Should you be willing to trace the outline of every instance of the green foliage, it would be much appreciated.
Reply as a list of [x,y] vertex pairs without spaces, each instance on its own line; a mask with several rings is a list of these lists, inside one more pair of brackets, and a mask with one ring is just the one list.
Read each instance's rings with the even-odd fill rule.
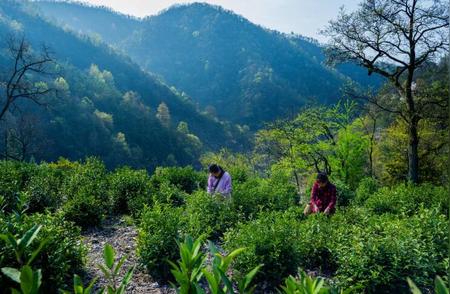
[[336,258],[337,268],[335,275],[335,279],[341,287],[346,287],[359,284],[367,293],[406,293],[407,289],[404,277],[409,275],[423,287],[429,286],[433,275],[445,273],[446,269],[444,263],[448,249],[442,242],[449,242],[445,232],[448,228],[447,220],[444,216],[432,211],[423,210],[410,218],[398,219],[391,215],[375,216],[367,217],[352,224],[347,220],[342,224],[338,219],[328,246]]
[[375,178],[370,177],[366,177],[360,181],[358,188],[356,190],[356,195],[355,199],[356,203],[361,204],[365,203],[365,201],[379,189],[379,185]]
[[298,266],[305,269],[312,269],[321,272],[329,273],[336,271],[336,262],[331,242],[335,232],[337,229],[332,224],[337,221],[322,214],[316,214],[310,216],[305,220],[298,223],[293,223],[292,226],[297,226],[300,236],[296,243],[295,249],[299,258]]
[[11,288],[11,293],[16,294],[38,294],[41,286],[42,276],[41,270],[34,271],[29,265],[25,265],[19,270],[12,268],[2,268],[2,272],[12,280],[20,285],[20,291],[14,288]]
[[28,164],[15,161],[8,161],[2,160],[0,163],[0,193],[5,199],[5,209],[10,211],[16,207],[17,201],[17,193],[24,190],[30,180],[30,179],[35,172],[36,166],[32,164]]
[[109,191],[113,204],[113,211],[120,213],[130,213],[134,216],[137,216],[142,209],[144,204],[151,205],[150,188],[151,190],[150,182],[150,178],[145,170],[133,170],[128,167],[124,167],[116,170],[109,175]]
[[71,281],[73,274],[81,272],[84,263],[85,249],[81,242],[81,238],[79,229],[70,223],[66,222],[59,215],[37,214],[29,216],[26,215],[19,219],[11,215],[5,217],[0,220],[0,233],[12,236],[16,240],[20,239],[16,236],[21,236],[22,242],[16,242],[16,246],[12,242],[5,243],[1,241],[0,252],[0,267],[10,267],[19,268],[23,265],[29,265],[35,268],[39,268],[42,273],[42,284],[41,289],[46,292],[55,292],[61,287],[66,287]]
[[159,189],[163,183],[169,184],[174,186],[189,194],[198,189],[203,189],[206,185],[206,175],[200,172],[195,171],[190,165],[185,167],[158,167],[155,171],[151,178],[151,184],[155,189]]
[[[73,278],[73,294],[89,294],[93,293],[93,289],[96,282],[98,278],[94,278],[86,287],[84,286],[81,277],[76,274],[75,274]],[[70,293],[69,291],[65,291],[64,294],[68,294]]]
[[200,238],[194,241],[191,236],[187,236],[184,241],[185,242],[178,243],[179,253],[181,259],[176,264],[169,260],[168,261],[172,268],[171,272],[175,279],[175,281],[179,286],[172,283],[172,286],[177,289],[177,293],[187,294],[194,293],[204,293],[203,289],[200,287],[199,283],[203,275],[203,269],[206,258],[205,254],[201,250],[202,243]]
[[252,177],[255,173],[252,167],[253,167],[252,158],[243,154],[237,154],[233,153],[229,150],[225,149],[222,149],[218,152],[210,152],[203,155],[200,159],[203,167],[207,168],[209,165],[214,163],[220,165],[221,167],[232,175],[233,184],[237,184],[242,183]]
[[261,272],[256,279],[257,282],[266,282],[268,286],[273,288],[278,286],[283,279],[290,274],[295,274],[300,261],[300,255],[297,249],[297,244],[301,237],[295,217],[290,213],[272,212],[260,214],[258,218],[247,223],[240,224],[235,228],[226,233],[224,239],[224,248],[229,251],[235,248],[245,247],[246,249],[236,260],[234,268],[238,277],[242,277],[245,273],[249,272],[257,266],[263,264]]
[[386,213],[401,214],[406,214],[411,215],[417,212],[420,206],[428,208],[438,207],[443,214],[448,215],[448,189],[430,184],[424,184],[416,186],[411,184],[401,184],[391,188],[387,187],[384,187],[380,189],[372,195],[368,197],[365,203],[365,206],[372,211],[378,214]]
[[62,208],[63,214],[67,220],[71,221],[85,229],[90,226],[94,226],[99,225],[107,213],[111,211],[112,204],[108,192],[108,181],[106,168],[100,160],[93,158],[87,158],[85,163],[76,165],[72,172],[65,179],[63,185],[63,195],[68,199]]
[[[437,276],[435,280],[434,291],[435,294],[448,294],[449,292],[449,288],[447,284],[438,276]],[[422,292],[409,277],[407,280],[408,283],[412,294],[422,294]]]
[[170,268],[166,261],[167,259],[171,260],[175,260],[179,257],[178,252],[174,249],[177,245],[176,240],[181,239],[180,226],[182,219],[183,212],[182,208],[175,208],[166,204],[154,203],[156,204],[151,208],[145,206],[140,218],[139,233],[137,243],[137,252],[143,265],[145,266],[151,276],[156,279],[162,281],[167,281],[170,277]]
[[[337,139],[334,146],[335,152],[330,158],[330,163],[333,171],[333,176],[337,177],[352,189],[356,189],[359,182],[364,175],[364,171],[367,161],[366,151],[368,147],[368,140],[361,130],[360,120],[355,120],[354,122],[341,126],[336,135]],[[348,115],[352,114],[354,105],[348,105]]]
[[68,221],[70,221],[81,227],[84,230],[90,227],[100,225],[104,217],[102,210],[104,204],[98,199],[91,195],[81,194],[76,194],[64,204],[61,210],[63,217]]
[[167,182],[163,182],[159,187],[159,189],[155,191],[153,195],[152,196],[153,202],[156,202],[168,204],[176,206],[180,206],[184,204],[189,195],[175,186]]
[[289,276],[289,277],[285,279],[284,283],[281,287],[281,293],[288,294],[326,294],[330,293],[330,290],[324,286],[324,280],[319,278],[314,278],[309,276],[303,271],[301,271],[299,279],[294,278],[293,276]]
[[238,292],[244,294],[253,293],[256,286],[252,286],[252,281],[262,266],[261,264],[257,266],[240,278],[232,277],[231,278],[227,276],[231,268],[230,268],[236,257],[246,250],[246,248],[235,249],[225,256],[221,254],[216,246],[211,242],[209,242],[209,250],[211,255],[213,255],[212,265],[210,271],[203,269],[202,271],[206,278],[207,279],[209,288],[212,294],[223,294],[233,292],[233,284],[237,284]]
[[333,184],[336,186],[337,206],[342,207],[347,206],[352,202],[355,197],[355,192],[344,182],[340,180],[332,180]]
[[202,278],[205,277],[211,294],[216,294],[235,293],[233,286],[237,284],[238,292],[244,294],[249,294],[254,292],[254,286],[252,286],[252,280],[258,272],[261,266],[256,267],[240,279],[237,279],[229,274],[230,267],[237,256],[243,252],[245,248],[236,249],[227,255],[220,254],[218,248],[211,242],[209,242],[209,254],[212,255],[212,261],[210,267],[207,267],[205,263],[207,256],[201,251],[202,239],[199,238],[194,241],[191,236],[187,236],[184,242],[178,243],[181,258],[176,264],[170,261],[168,261],[172,268],[172,273],[175,278],[176,284],[171,283],[178,293],[189,294],[189,293],[202,294],[206,293],[200,283]]
[[116,254],[114,248],[110,244],[106,244],[104,248],[103,253],[104,264],[100,264],[98,265],[107,280],[107,284],[101,293],[116,294],[121,294],[125,293],[127,286],[131,280],[134,271],[134,267],[130,268],[121,279],[121,281],[119,285],[116,284],[119,279],[119,272],[123,265],[127,257],[126,255],[121,258],[116,263],[115,258]]
[[37,166],[35,171],[25,189],[25,193],[27,194],[28,202],[28,213],[39,212],[43,212],[47,209],[51,211],[55,211],[62,205],[63,199],[61,193],[62,183],[64,175],[62,170],[50,166],[46,164],[42,164]]
[[235,184],[232,195],[233,203],[233,207],[241,212],[247,218],[254,216],[261,211],[283,211],[298,203],[298,195],[294,186],[284,179],[280,180],[274,178],[264,179],[257,177],[252,177],[243,183]]
[[227,230],[234,226],[239,219],[239,215],[237,213],[232,207],[230,198],[229,200],[219,195],[210,195],[203,191],[198,191],[188,197],[185,210],[185,229],[186,233],[196,238],[202,236],[206,238],[210,238],[217,240]]

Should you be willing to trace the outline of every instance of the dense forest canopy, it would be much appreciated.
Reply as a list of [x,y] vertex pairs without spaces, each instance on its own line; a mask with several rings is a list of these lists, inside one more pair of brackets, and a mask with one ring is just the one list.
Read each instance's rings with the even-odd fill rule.
[[[364,86],[379,87],[380,77],[369,77],[359,68],[350,64],[343,65],[335,70],[323,66],[324,56],[322,47],[316,42],[298,35],[287,35],[260,27],[250,22],[241,16],[217,6],[199,3],[174,6],[157,14],[138,21],[104,9],[89,7],[68,2],[37,2],[43,14],[54,20],[75,30],[96,36],[126,53],[145,68],[159,75],[168,83],[175,86],[188,94],[209,113],[217,114],[220,118],[247,125],[253,128],[262,126],[265,121],[269,121],[287,115],[292,115],[294,110],[310,101],[316,101],[322,103],[332,103],[337,100],[339,88],[349,77]],[[127,36],[123,35],[124,28],[130,28]]]
[[[153,168],[159,164],[194,163],[201,149],[217,148],[219,143],[232,148],[240,149],[239,144],[245,142],[243,131],[233,125],[221,122],[215,117],[201,113],[189,97],[165,85],[152,75],[143,71],[127,57],[94,40],[63,29],[48,22],[32,11],[32,6],[14,1],[3,1],[0,6],[2,21],[0,25],[3,43],[1,59],[3,67],[2,76],[6,79],[13,64],[13,58],[8,51],[8,41],[11,37],[16,39],[25,38],[30,45],[32,51],[39,52],[40,47],[45,45],[51,52],[55,61],[51,76],[46,76],[44,82],[61,90],[53,93],[53,97],[48,97],[50,109],[38,108],[27,104],[20,107],[30,108],[36,121],[41,138],[33,138],[47,146],[24,156],[29,159],[33,155],[35,159],[54,160],[61,156],[75,159],[90,155],[97,155],[105,159],[110,167],[127,162],[134,166]],[[163,125],[157,118],[157,108],[162,102],[169,108],[171,125]],[[10,113],[9,125],[3,125],[3,130],[9,129],[20,120],[20,112]],[[177,131],[179,122],[188,124],[190,133],[184,134]],[[13,148],[14,142],[1,145],[4,154],[8,148]],[[30,76],[31,81],[38,82],[42,77]]]

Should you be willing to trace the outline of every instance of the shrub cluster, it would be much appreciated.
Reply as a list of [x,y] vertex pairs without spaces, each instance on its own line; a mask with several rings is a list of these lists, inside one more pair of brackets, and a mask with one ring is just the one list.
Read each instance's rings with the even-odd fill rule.
[[[60,215],[38,214],[34,214],[29,216],[25,215],[19,218],[13,215],[3,216],[0,220],[0,234],[10,233],[14,236],[21,236],[36,224],[43,225],[36,239],[26,250],[25,254],[29,256],[35,251],[41,242],[45,240],[44,246],[39,254],[32,264],[41,269],[43,278],[41,288],[44,293],[57,293],[59,289],[64,288],[71,284],[73,275],[81,273],[83,269],[86,250],[81,241],[80,229],[75,226],[71,223],[64,220]],[[16,267],[20,266],[17,262],[12,249],[4,240],[0,239],[0,268],[5,267]],[[0,285],[8,285],[9,281],[3,276],[0,276]]]
[[146,267],[150,275],[154,278],[161,281],[167,281],[170,277],[170,267],[166,259],[173,260],[178,259],[177,240],[182,239],[180,230],[180,226],[182,222],[183,208],[176,208],[169,205],[156,203],[153,207],[144,207],[141,217],[140,224],[137,248],[137,252],[143,265]]
[[145,170],[134,170],[127,167],[123,167],[118,169],[109,175],[109,191],[113,206],[113,211],[117,213],[128,213],[134,216],[138,216],[144,204],[150,205],[152,204],[150,178]]

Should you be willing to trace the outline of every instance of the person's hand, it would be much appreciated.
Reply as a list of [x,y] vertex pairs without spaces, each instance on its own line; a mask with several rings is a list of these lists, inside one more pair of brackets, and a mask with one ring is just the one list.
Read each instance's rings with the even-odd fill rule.
[[319,212],[319,209],[317,205],[313,204],[313,212],[316,212],[314,213]]

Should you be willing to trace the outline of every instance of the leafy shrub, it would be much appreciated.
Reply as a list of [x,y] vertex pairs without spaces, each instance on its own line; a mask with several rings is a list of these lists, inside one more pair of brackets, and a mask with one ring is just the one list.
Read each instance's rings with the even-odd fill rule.
[[291,184],[287,182],[282,182],[272,179],[264,179],[253,177],[243,183],[235,185],[232,196],[234,207],[243,213],[248,218],[256,214],[261,211],[274,210],[285,210],[294,205],[298,202],[298,196],[295,187]]
[[388,213],[398,214],[405,213],[410,215],[416,212],[420,206],[431,208],[432,207],[439,207],[442,213],[447,215],[448,209],[448,190],[443,187],[436,186],[429,184],[416,185],[408,184],[401,184],[391,188],[387,187],[383,187],[367,199],[365,205],[369,209],[377,214]]
[[98,225],[107,213],[111,211],[111,201],[108,192],[107,172],[105,166],[100,160],[93,158],[87,158],[84,164],[79,164],[75,166],[69,176],[65,178],[62,194],[68,199],[62,208],[63,212],[67,219],[73,221],[84,228],[91,226]]
[[355,191],[351,190],[349,186],[343,182],[339,180],[334,180],[333,183],[336,187],[337,199],[337,206],[340,207],[348,206],[351,203],[355,197]]
[[294,278],[292,275],[285,279],[284,283],[281,287],[281,291],[278,293],[289,294],[315,294],[313,293],[328,294],[333,293],[330,288],[326,286],[323,279],[308,276],[304,271],[300,271],[299,278]]
[[[448,225],[444,216],[428,210],[422,210],[419,214],[407,219],[398,219],[391,215],[373,216],[358,224],[342,224],[336,228],[331,238],[333,243],[329,245],[335,255],[337,262],[336,280],[340,286],[347,287],[353,285],[361,285],[367,293],[408,293],[405,277],[411,277],[423,287],[431,286],[430,283],[435,275],[446,273],[442,261],[444,257],[448,252],[448,247],[442,246],[448,240],[444,230],[448,230]],[[441,232],[436,235],[436,228]]]
[[206,175],[202,173],[196,171],[190,166],[185,167],[160,167],[156,168],[155,173],[151,177],[151,184],[157,191],[163,183],[169,184],[174,186],[187,193],[191,193],[197,189],[206,187]]
[[176,240],[180,239],[180,231],[179,229],[183,212],[182,208],[175,208],[169,205],[156,203],[152,208],[145,207],[141,215],[137,245],[137,254],[139,255],[141,262],[146,268],[151,276],[156,279],[162,281],[167,281],[170,277],[170,267],[166,260],[175,260],[179,258],[178,251],[174,249],[177,247]]
[[259,282],[267,282],[269,287],[273,288],[278,286],[285,277],[291,274],[295,274],[300,263],[300,255],[297,249],[298,243],[301,237],[298,227],[298,222],[290,213],[272,212],[270,213],[261,213],[258,218],[247,223],[240,224],[235,228],[225,234],[224,239],[224,248],[229,251],[235,248],[245,247],[246,249],[236,260],[234,268],[238,277],[250,271],[258,265],[263,264],[261,271],[255,279]]
[[361,180],[357,189],[356,190],[356,195],[355,199],[356,203],[361,204],[362,204],[372,195],[378,190],[379,186],[378,182],[374,178],[370,177],[366,177]]
[[183,205],[188,197],[188,194],[182,190],[175,186],[169,183],[161,183],[158,190],[152,195],[152,198],[154,202],[156,202],[168,204],[175,206],[179,206]]
[[[101,293],[118,294],[124,294],[128,285],[132,278],[135,266],[129,268],[122,278],[118,275],[124,263],[128,256],[123,256],[118,260],[116,262],[116,252],[110,244],[106,244],[103,251],[103,264],[98,265],[102,272],[105,276],[107,283],[102,290]],[[120,280],[120,284],[118,283]]]
[[127,167],[117,169],[114,173],[109,175],[109,185],[110,183],[109,191],[113,204],[113,211],[120,213],[130,213],[135,216],[142,210],[144,204],[151,204],[150,191],[151,188],[150,183],[150,178],[145,170],[134,170]]
[[210,195],[203,191],[198,191],[188,197],[185,210],[186,215],[185,219],[186,223],[186,233],[196,238],[203,236],[207,238],[217,239],[228,229],[234,226],[239,218],[235,211],[232,209],[230,199],[226,199],[219,195]]
[[64,218],[68,221],[70,221],[81,227],[84,230],[90,227],[100,225],[105,216],[102,210],[103,203],[98,199],[90,195],[77,194],[67,201],[62,207],[61,212]]
[[328,273],[333,272],[336,268],[336,261],[332,251],[333,249],[331,239],[336,229],[334,217],[330,218],[322,214],[315,214],[307,217],[307,219],[298,224],[298,229],[301,236],[297,242],[295,248],[299,257],[299,267],[307,269],[312,269],[324,273]]
[[250,294],[254,292],[255,286],[252,286],[252,280],[257,273],[261,266],[256,267],[248,273],[241,279],[235,279],[235,277],[230,275],[229,269],[235,258],[246,249],[240,248],[233,251],[226,255],[222,255],[214,244],[210,240],[208,244],[209,253],[212,257],[211,266],[207,268],[206,261],[207,255],[201,250],[202,242],[201,238],[194,240],[188,235],[183,242],[178,243],[179,250],[181,259],[176,263],[169,261],[172,268],[171,271],[175,279],[176,283],[171,285],[180,293],[206,293],[201,286],[200,281],[204,276],[207,282],[211,293],[215,294],[234,293],[233,285],[237,285],[238,293],[245,293]]
[[28,200],[28,212],[43,212],[47,209],[54,211],[62,205],[63,199],[61,193],[61,189],[64,175],[62,171],[55,168],[51,168],[46,164],[42,164],[37,167],[26,188],[26,192]]
[[16,204],[17,198],[17,193],[24,190],[30,180],[31,177],[34,173],[37,165],[20,162],[8,160],[0,161],[0,195],[5,198],[5,209],[10,210],[14,208]]
[[[34,214],[20,218],[9,216],[0,220],[0,233],[4,233],[9,232],[16,236],[21,236],[36,224],[43,225],[34,242],[26,249],[28,255],[35,251],[41,242],[45,240],[45,244],[40,253],[33,262],[33,267],[42,269],[42,293],[56,293],[61,288],[66,288],[72,281],[73,274],[81,272],[84,264],[85,250],[81,242],[80,230],[72,224],[65,221],[60,215]],[[0,240],[0,257],[0,267],[17,267],[18,265],[11,248]]]

